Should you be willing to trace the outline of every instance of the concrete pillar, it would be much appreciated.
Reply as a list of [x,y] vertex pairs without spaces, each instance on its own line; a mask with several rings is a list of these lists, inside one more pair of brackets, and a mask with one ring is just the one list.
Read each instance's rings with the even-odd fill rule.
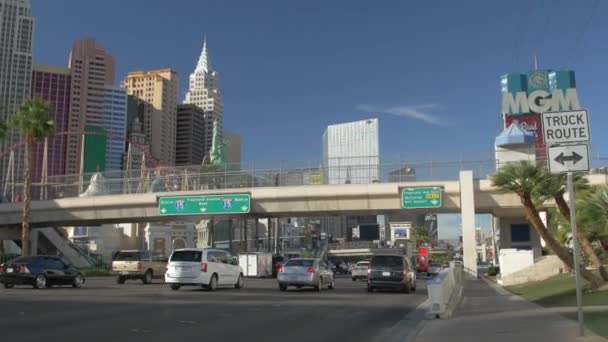
[[233,223],[232,219],[228,219],[228,227],[229,245],[229,252],[232,253],[233,253]]
[[255,251],[258,252],[259,250],[259,218],[256,217],[255,220]]
[[473,171],[460,171],[460,202],[461,210],[463,249],[463,261],[465,272],[477,278],[477,258],[476,247],[475,224],[475,205]]
[[243,218],[244,242],[244,252],[248,252],[249,250],[248,231],[248,222],[247,218]]
[[38,247],[39,235],[39,231],[36,229],[31,229],[30,232],[30,255],[33,256],[38,255]]

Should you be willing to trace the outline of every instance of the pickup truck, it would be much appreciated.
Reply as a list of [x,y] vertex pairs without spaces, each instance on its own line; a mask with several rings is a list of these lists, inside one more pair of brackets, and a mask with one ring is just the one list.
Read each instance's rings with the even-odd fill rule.
[[117,275],[117,284],[124,284],[126,280],[135,279],[141,280],[145,284],[150,284],[154,278],[163,278],[167,268],[168,258],[159,253],[142,250],[125,250],[115,253],[112,264],[112,274]]

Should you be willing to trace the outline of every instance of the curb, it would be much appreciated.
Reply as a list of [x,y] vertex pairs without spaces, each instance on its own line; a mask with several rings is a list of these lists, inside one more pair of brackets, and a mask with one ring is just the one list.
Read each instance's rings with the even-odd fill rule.
[[381,336],[373,341],[375,342],[413,342],[426,324],[426,314],[429,305],[429,301],[427,298],[413,310],[407,313],[403,318],[390,328]]

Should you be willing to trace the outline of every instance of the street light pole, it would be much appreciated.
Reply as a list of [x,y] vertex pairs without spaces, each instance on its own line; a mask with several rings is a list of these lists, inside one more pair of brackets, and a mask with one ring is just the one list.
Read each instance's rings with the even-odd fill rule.
[[567,172],[567,182],[569,197],[570,223],[572,231],[575,277],[576,289],[577,309],[579,328],[579,336],[584,336],[584,318],[582,306],[582,294],[580,274],[580,266],[579,261],[580,255],[579,248],[579,244],[577,236],[576,216],[575,203],[575,197],[573,181],[573,172]]

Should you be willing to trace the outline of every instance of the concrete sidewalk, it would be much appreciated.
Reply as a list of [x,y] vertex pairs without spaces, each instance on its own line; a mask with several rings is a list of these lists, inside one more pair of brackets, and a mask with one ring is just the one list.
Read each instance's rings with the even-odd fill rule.
[[502,342],[536,342],[541,341],[562,342],[608,342],[607,340],[586,330],[586,336],[582,338],[577,337],[577,323],[561,316],[553,310],[548,310],[512,294],[495,284],[481,280],[466,280],[464,286],[464,292],[462,301],[451,319],[432,320],[424,321],[422,327],[417,335],[413,340],[417,342],[438,342],[442,341],[459,342],[483,341]]

